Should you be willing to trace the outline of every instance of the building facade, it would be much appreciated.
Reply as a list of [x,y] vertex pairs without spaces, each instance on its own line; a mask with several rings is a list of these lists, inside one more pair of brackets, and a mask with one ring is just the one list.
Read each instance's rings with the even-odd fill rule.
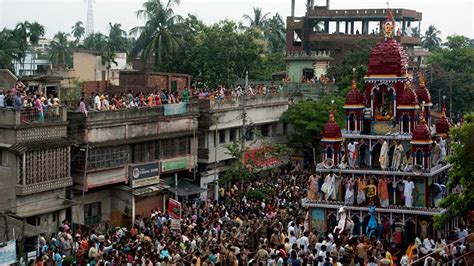
[[[345,124],[342,129],[335,123],[333,112],[324,128],[322,143],[322,161],[316,168],[317,175],[311,177],[308,197],[303,201],[303,205],[309,208],[308,221],[312,228],[324,231],[334,229],[340,217],[339,208],[344,206],[349,218],[354,222],[354,235],[370,234],[371,229],[377,232],[373,235],[389,239],[399,239],[403,236],[404,241],[413,241],[415,237],[424,237],[442,233],[434,231],[433,216],[441,212],[438,203],[448,192],[446,188],[447,172],[451,165],[444,159],[449,153],[449,125],[445,112],[434,126],[430,118],[431,97],[425,85],[423,71],[418,74],[419,84],[415,87],[412,82],[413,76],[408,73],[407,55],[403,48],[390,34],[393,23],[390,19],[385,23],[385,39],[377,44],[372,50],[368,64],[368,73],[365,79],[365,87],[362,92],[357,88],[355,80],[347,95],[344,107]],[[376,226],[374,230],[369,223],[372,218]],[[376,210],[369,211],[371,205]]]
[[197,125],[198,105],[191,103],[181,103],[136,109],[124,109],[116,111],[89,112],[87,117],[77,112],[70,112],[68,133],[78,146],[73,149],[72,155],[74,159],[71,165],[74,181],[74,201],[82,203],[72,207],[72,219],[74,223],[86,225],[96,225],[109,220],[115,226],[131,225],[135,215],[149,216],[152,209],[157,208],[163,212],[167,198],[169,185],[162,181],[168,178],[172,180],[172,187],[177,185],[174,181],[192,175],[192,170],[196,162],[196,144],[194,136]]
[[[313,1],[308,1],[305,16],[301,17],[294,17],[294,0],[292,4],[292,16],[287,17],[286,48],[287,52],[288,78],[293,82],[300,82],[304,80],[318,79],[325,74],[331,63],[339,63],[345,54],[357,49],[361,41],[368,40],[379,41],[383,39],[383,22],[387,15],[387,9],[356,9],[338,10],[330,9],[330,0],[326,0],[326,5],[315,6]],[[416,45],[420,44],[419,30],[421,26],[422,13],[413,10],[403,9],[393,9],[393,17],[399,29],[395,34],[395,38],[406,50],[408,54],[412,56]]]
[[221,99],[208,99],[200,100],[199,134],[198,145],[198,162],[201,175],[200,184],[206,191],[200,194],[202,199],[212,198],[216,198],[218,188],[215,184],[219,177],[226,169],[230,161],[235,159],[228,151],[227,146],[235,142],[242,142],[243,114],[243,101],[245,101],[246,125],[246,135],[245,146],[249,148],[249,152],[255,151],[260,148],[261,142],[257,140],[253,130],[258,130],[262,136],[268,138],[276,143],[285,143],[288,128],[280,120],[281,115],[288,109],[289,103],[287,94],[283,93],[276,93],[266,95],[250,96]]
[[0,192],[2,196],[0,203],[0,210],[25,219],[27,223],[38,227],[44,232],[55,231],[62,221],[68,216],[67,211],[71,205],[69,198],[69,187],[73,184],[70,172],[70,147],[71,143],[67,138],[67,114],[65,109],[61,107],[53,107],[42,113],[35,109],[23,109],[19,110],[7,109],[0,109],[0,177]]

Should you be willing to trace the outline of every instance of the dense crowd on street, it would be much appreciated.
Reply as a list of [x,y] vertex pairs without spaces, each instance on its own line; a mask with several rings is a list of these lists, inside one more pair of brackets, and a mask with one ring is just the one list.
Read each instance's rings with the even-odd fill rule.
[[[297,164],[284,169],[280,173],[241,184],[237,182],[233,185],[219,190],[219,200],[202,202],[190,201],[183,205],[180,230],[172,227],[170,215],[155,208],[143,216],[137,216],[132,228],[113,228],[99,232],[79,225],[73,232],[68,221],[64,221],[58,232],[47,237],[43,235],[39,240],[41,253],[34,265],[64,265],[68,259],[74,261],[78,265],[253,265],[316,265],[320,266],[339,265],[406,265],[434,251],[438,252],[422,260],[428,266],[431,260],[441,260],[454,262],[470,248],[463,240],[449,246],[441,239],[433,239],[428,236],[422,241],[417,237],[413,243],[394,244],[390,237],[383,237],[379,240],[362,236],[341,238],[329,231],[310,230],[306,219],[306,211],[301,205],[301,199],[306,196],[309,172],[302,171]],[[251,196],[258,190],[272,191],[262,198]],[[467,228],[461,228],[455,234],[460,239],[468,235]]]

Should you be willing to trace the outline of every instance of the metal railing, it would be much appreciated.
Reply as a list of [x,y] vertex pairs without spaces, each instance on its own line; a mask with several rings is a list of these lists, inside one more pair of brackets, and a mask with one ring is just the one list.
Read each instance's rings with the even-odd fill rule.
[[[438,253],[441,251],[437,250],[439,251],[434,251],[410,263],[410,265],[416,265],[425,261],[427,258],[432,257],[433,257],[433,255]],[[450,249],[453,245],[462,241],[469,239],[469,237],[474,237],[474,233],[470,233],[468,236],[464,237],[452,242],[449,244],[445,246],[444,250]],[[452,258],[456,260],[457,260],[466,255],[471,254],[474,252],[474,251],[470,251],[466,250],[466,254],[461,254],[463,255],[455,258]],[[451,263],[449,263],[444,263],[441,265],[447,265]]]
[[27,124],[39,122],[39,123],[44,122],[48,122],[63,121],[62,115],[62,111],[63,107],[57,106],[59,107],[51,107],[44,109],[46,110],[40,111],[39,109],[35,108],[24,109],[20,110],[20,120],[22,124]]

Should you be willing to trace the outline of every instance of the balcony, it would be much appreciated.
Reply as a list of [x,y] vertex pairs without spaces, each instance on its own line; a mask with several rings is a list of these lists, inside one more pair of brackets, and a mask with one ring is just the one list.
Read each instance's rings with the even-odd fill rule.
[[0,109],[0,126],[35,126],[40,125],[61,124],[65,124],[67,120],[67,113],[66,108],[61,106],[62,107],[51,107],[41,113],[37,108],[32,108],[17,110],[9,108],[4,108]]
[[[373,39],[379,42],[383,41],[383,35],[367,34],[350,34],[336,33],[332,34],[326,33],[309,33],[309,41],[321,44],[322,43],[332,44],[341,42],[345,42],[349,43],[360,40]],[[421,43],[421,39],[419,37],[409,36],[395,36],[394,39],[403,45],[418,45]]]
[[[314,9],[309,11],[307,15],[309,17],[314,17],[320,19],[354,19],[352,20],[362,19],[385,20],[387,17],[387,9],[358,9],[336,10],[330,10],[325,7],[315,7]],[[414,10],[404,9],[392,9],[392,14],[395,20],[412,20],[417,21],[422,19],[422,13]]]
[[64,178],[52,180],[51,180],[43,182],[25,185],[17,185],[16,188],[16,195],[23,196],[51,190],[72,186],[73,182],[72,177],[68,177]]
[[[201,110],[208,111],[225,111],[237,109],[242,109],[242,97],[228,97],[230,98],[218,99],[201,99],[199,103]],[[285,93],[275,93],[271,94],[250,96],[245,96],[245,101],[246,107],[250,108],[255,107],[288,104],[288,95]]]
[[[426,215],[433,216],[440,213],[442,209],[435,207],[408,207],[401,205],[394,205],[392,204],[385,208],[380,207],[376,207],[376,212],[385,213],[413,214],[420,215]],[[314,200],[310,200],[307,198],[303,198],[302,203],[303,207],[310,208],[317,208],[332,209],[337,210],[343,206],[351,212],[357,212],[362,211],[367,213],[369,206],[358,206],[354,205],[348,206],[342,201],[336,201]]]
[[325,168],[321,163],[316,166],[316,172],[321,173],[326,173],[335,172],[343,174],[366,175],[376,175],[380,176],[384,175],[388,177],[397,176],[399,177],[404,176],[409,176],[430,177],[438,174],[442,172],[450,169],[452,165],[448,163],[444,164],[439,164],[435,166],[425,170],[421,170],[421,172],[414,173],[412,169],[405,171],[398,171],[390,168],[383,170],[378,167],[361,167],[351,168],[347,167],[343,168],[336,167],[330,168]]

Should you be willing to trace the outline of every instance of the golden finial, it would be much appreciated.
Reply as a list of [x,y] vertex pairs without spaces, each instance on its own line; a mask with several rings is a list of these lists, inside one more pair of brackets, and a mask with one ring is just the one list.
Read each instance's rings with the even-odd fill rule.
[[357,89],[357,84],[355,79],[352,79],[352,84],[351,88],[354,89],[358,90]]
[[419,116],[419,120],[420,124],[426,124],[425,117],[424,119],[425,107],[425,101],[422,102],[422,106]]

